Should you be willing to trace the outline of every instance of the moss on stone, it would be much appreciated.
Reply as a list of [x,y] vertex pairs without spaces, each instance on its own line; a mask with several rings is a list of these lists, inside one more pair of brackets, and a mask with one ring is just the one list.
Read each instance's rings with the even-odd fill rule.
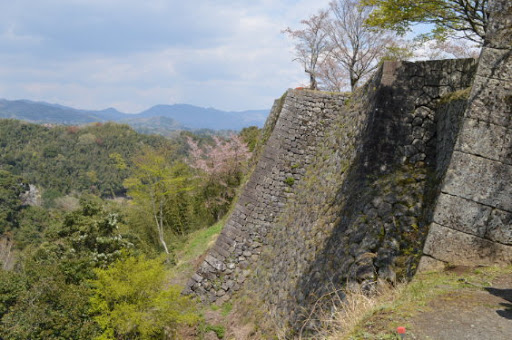
[[449,103],[458,100],[467,100],[469,97],[471,91],[471,87],[469,87],[464,89],[452,92],[442,97],[439,102],[440,105],[448,104]]

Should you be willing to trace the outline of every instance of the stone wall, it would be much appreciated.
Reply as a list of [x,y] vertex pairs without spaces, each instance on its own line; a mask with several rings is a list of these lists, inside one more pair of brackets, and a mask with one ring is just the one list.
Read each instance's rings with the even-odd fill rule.
[[260,153],[257,164],[219,238],[187,287],[206,301],[222,303],[236,292],[262,302],[267,314],[284,329],[297,329],[307,317],[302,311],[310,309],[321,297],[347,284],[369,288],[379,279],[392,281],[414,273],[427,231],[439,182],[448,164],[466,100],[451,95],[469,88],[472,82],[477,61],[468,59],[413,63],[405,62],[387,62],[368,83],[349,99],[345,95],[303,90],[289,90],[274,106],[264,131],[265,146]]
[[433,220],[424,250],[426,256],[422,258],[421,269],[426,270],[441,267],[446,263],[464,265],[483,265],[512,262],[512,62],[512,2],[505,0],[496,0],[489,3],[490,15],[490,23],[464,119],[434,213]]
[[322,301],[330,304],[333,293],[346,285],[368,289],[380,279],[392,281],[414,274],[427,232],[439,183],[446,169],[465,106],[465,99],[453,95],[462,92],[471,85],[476,65],[475,59],[412,63],[386,63],[370,82],[342,106],[332,125],[326,127],[324,141],[316,149],[314,161],[306,167],[305,175],[295,189],[296,193],[284,208],[267,236],[268,245],[263,249],[260,260],[243,293],[254,301],[264,301],[264,307],[273,323],[277,323],[279,329],[288,329],[292,332],[300,329],[314,306],[321,309]]
[[188,289],[209,302],[224,303],[235,293],[247,302],[247,309],[260,311],[278,329],[287,330],[289,334],[316,326],[311,314],[329,304],[340,289],[362,288],[370,289],[380,280],[394,281],[415,274],[418,264],[422,270],[443,267],[447,263],[468,265],[512,262],[512,66],[512,3],[506,0],[495,0],[490,3],[491,20],[485,45],[479,63],[474,59],[419,62],[386,62],[368,83],[351,96],[307,90],[290,90],[275,103],[263,132],[263,144],[256,154],[254,169],[218,240],[188,284]]
[[294,189],[303,178],[306,166],[312,163],[316,148],[323,142],[325,129],[332,124],[346,98],[342,95],[301,90],[289,90],[282,98],[276,101],[264,129],[263,138],[265,142],[257,163],[231,215],[216,242],[197,272],[188,283],[188,289],[198,294],[201,298],[210,302],[227,300],[232,293],[238,291],[257,262],[262,249],[268,242],[267,235],[274,227],[274,220],[294,195]]
[[250,303],[250,309],[259,309],[279,329],[295,332],[316,326],[310,313],[332,301],[333,292],[354,287],[370,289],[380,280],[394,281],[415,274],[423,250],[420,269],[427,270],[449,263],[468,265],[512,262],[512,84],[512,4],[504,0],[491,1],[491,23],[479,63],[474,59],[419,62],[386,62],[370,81],[350,97],[339,94],[302,90],[289,90],[274,106],[263,133],[264,144],[257,154],[255,167],[221,235],[188,285],[189,290],[209,302],[223,303],[235,293]]

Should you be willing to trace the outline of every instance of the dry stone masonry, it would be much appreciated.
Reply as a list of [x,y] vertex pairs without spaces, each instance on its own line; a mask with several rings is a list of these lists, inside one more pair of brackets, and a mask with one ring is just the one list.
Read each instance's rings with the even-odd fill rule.
[[207,302],[223,303],[235,294],[251,302],[251,309],[261,310],[277,328],[293,333],[316,326],[310,313],[327,305],[335,291],[356,287],[370,290],[381,280],[393,282],[401,278],[412,276],[418,268],[425,270],[448,263],[463,264],[512,263],[512,56],[512,4],[505,0],[496,0],[491,5],[491,26],[480,60],[468,59],[419,62],[386,62],[368,83],[350,96],[309,90],[289,90],[274,105],[263,132],[263,144],[257,153],[257,161],[236,205],[216,243],[189,282],[188,289]]
[[280,329],[298,330],[309,317],[313,306],[320,308],[323,299],[330,304],[333,292],[346,285],[370,289],[379,279],[394,282],[398,279],[414,273],[425,238],[438,185],[446,169],[465,106],[463,95],[471,84],[476,67],[476,60],[468,59],[436,62],[406,63],[385,63],[380,72],[341,107],[334,123],[326,127],[324,142],[317,148],[314,162],[306,168],[306,173],[295,189],[295,195],[284,208],[267,236],[267,245],[263,250],[253,275],[246,284],[243,294],[252,296],[251,301],[265,301],[263,308]]
[[235,207],[233,212],[216,242],[199,269],[189,282],[188,288],[207,301],[224,301],[234,292],[238,291],[257,262],[263,247],[268,243],[267,236],[273,227],[274,221],[290,198],[294,196],[294,188],[301,181],[307,165],[312,163],[315,150],[323,140],[326,127],[331,125],[345,100],[345,96],[341,94],[332,94],[299,90],[289,90],[282,99],[276,101],[265,127],[264,139],[268,139],[258,162]]

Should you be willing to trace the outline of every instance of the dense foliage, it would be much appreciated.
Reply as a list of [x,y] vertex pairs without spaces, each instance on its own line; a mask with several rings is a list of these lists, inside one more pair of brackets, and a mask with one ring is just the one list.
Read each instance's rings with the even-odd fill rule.
[[[78,209],[68,212],[52,210],[42,217],[41,208],[20,206],[15,207],[28,225],[31,220],[40,227],[21,233],[15,233],[15,240],[23,240],[18,246],[19,257],[15,269],[11,271],[0,271],[0,338],[7,339],[112,339],[128,338],[161,339],[163,334],[171,334],[181,322],[191,323],[198,319],[192,300],[180,296],[181,288],[165,286],[166,269],[161,259],[150,259],[142,255],[147,249],[147,244],[130,225],[126,208],[92,195],[82,195]],[[127,286],[133,289],[133,294],[126,290]],[[130,318],[128,328],[125,318]]]
[[126,194],[122,183],[124,179],[128,177],[131,164],[131,158],[144,146],[164,148],[172,148],[174,143],[169,140],[159,136],[150,136],[139,134],[127,126],[112,123],[100,124],[86,127],[64,126],[47,127],[14,120],[0,120],[0,168],[21,176],[30,183],[39,186],[44,190],[43,195],[51,203],[51,199],[74,191],[95,193],[103,197],[113,197]]
[[476,42],[481,43],[485,37],[488,19],[487,7],[488,5],[488,0],[362,0],[362,3],[367,6],[371,6],[374,10],[370,16],[368,22],[371,26],[395,30],[402,34],[410,30],[411,26],[418,23],[423,23],[432,24],[435,26],[432,32],[432,36],[440,38],[444,38],[449,35],[466,38]]
[[86,280],[94,278],[94,268],[106,267],[121,256],[123,250],[128,251],[133,245],[119,233],[118,221],[115,214],[106,210],[99,198],[89,197],[82,199],[79,210],[68,213],[56,219],[54,226],[43,231],[41,237],[43,241],[38,245],[32,245],[25,250],[16,270],[2,273],[0,277],[0,287],[3,305],[0,309],[3,313],[0,326],[0,335],[6,339],[88,339],[99,329],[88,314],[91,290]]
[[14,227],[18,227],[18,213],[21,208],[21,194],[28,190],[28,186],[21,177],[13,175],[6,171],[0,170],[0,233],[10,230]]
[[91,304],[91,312],[103,332],[97,339],[105,340],[116,339],[161,339],[174,334],[178,325],[182,323],[192,324],[198,321],[198,315],[195,305],[190,297],[181,295],[181,287],[173,286],[165,286],[166,272],[162,259],[147,259],[143,256],[131,257],[118,261],[107,269],[95,269],[97,279],[91,281],[93,288],[93,295],[90,300]]
[[[248,128],[239,136],[224,137],[200,136],[186,132],[172,140],[138,134],[126,126],[110,124],[81,127],[46,127],[10,120],[0,120],[0,238],[8,239],[8,250],[0,242],[0,253],[13,253],[9,265],[2,263],[4,270],[0,269],[0,339],[154,339],[173,338],[181,324],[194,324],[199,318],[194,301],[180,295],[181,288],[169,285],[168,272],[176,261],[174,250],[191,232],[214,223],[226,213],[247,170],[246,161],[250,155],[247,144],[254,148],[259,136],[258,128]],[[25,193],[34,185],[43,192],[43,206],[26,198]]]

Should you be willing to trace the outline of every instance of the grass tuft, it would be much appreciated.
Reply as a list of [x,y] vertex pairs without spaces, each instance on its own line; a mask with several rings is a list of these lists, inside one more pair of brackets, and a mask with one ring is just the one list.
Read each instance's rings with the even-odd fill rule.
[[[380,284],[372,294],[359,290],[333,292],[332,297],[332,307],[330,313],[311,313],[310,317],[306,322],[319,325],[314,329],[315,338],[330,339],[347,339],[351,340],[362,339],[399,339],[395,329],[399,326],[410,327],[409,320],[417,315],[431,310],[429,303],[439,297],[450,296],[454,291],[465,290],[480,290],[490,285],[494,278],[512,271],[512,266],[504,267],[494,267],[471,268],[449,267],[443,272],[434,272],[417,274],[411,282],[398,284],[394,286],[387,284]],[[301,334],[299,338],[303,339],[308,338]]]
[[207,228],[195,231],[188,236],[186,241],[180,244],[176,249],[176,255],[177,261],[176,265],[173,269],[173,283],[184,285],[189,278],[193,275],[198,259],[214,244],[217,237],[220,233],[224,225],[223,220]]

